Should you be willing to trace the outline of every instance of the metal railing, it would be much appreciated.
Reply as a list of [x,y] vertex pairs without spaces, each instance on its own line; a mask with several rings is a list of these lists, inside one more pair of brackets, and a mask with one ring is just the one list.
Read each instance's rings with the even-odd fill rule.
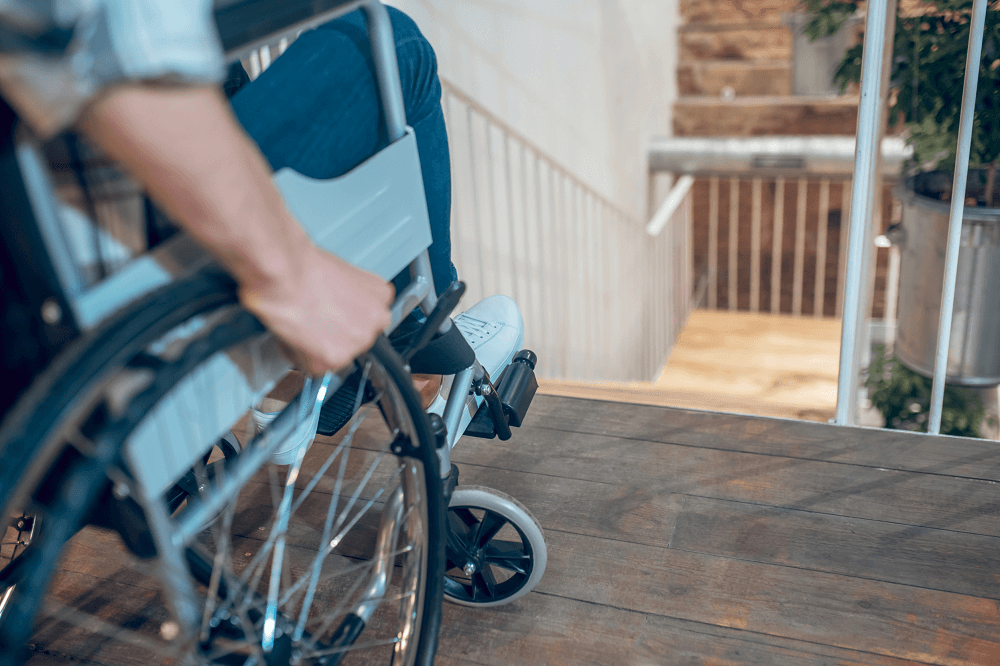
[[[538,376],[553,379],[624,381],[651,381],[657,377],[692,308],[692,268],[691,201],[687,188],[677,187],[651,223],[645,226],[607,200],[517,131],[447,81],[442,79],[444,110],[450,147],[452,180],[452,256],[461,279],[467,283],[466,306],[492,294],[507,294],[519,304],[525,324],[525,346],[539,354]],[[252,81],[290,44],[287,38],[251,51],[242,60]]]
[[616,207],[515,130],[452,85],[444,81],[444,107],[451,151],[453,180],[452,249],[459,274],[468,284],[467,303],[500,292],[517,300],[525,321],[526,345],[539,353],[541,375],[547,378],[620,381],[650,381],[657,377],[692,307],[692,267],[691,200],[687,191],[677,190],[649,225],[644,225]]
[[[651,170],[686,174],[696,179],[692,197],[695,217],[695,264],[705,284],[705,298],[699,305],[706,308],[819,317],[842,317],[854,143],[850,137],[825,137],[705,138],[673,138],[657,140],[652,144],[649,157]],[[900,138],[890,138],[883,141],[883,163],[886,174],[897,174],[910,152]],[[892,285],[886,285],[873,308],[880,315],[891,310]]]
[[[852,198],[852,218],[842,339],[836,423],[850,426],[856,423],[860,347],[865,327],[862,290],[870,274],[868,259],[870,255],[870,215],[876,198],[877,144],[884,127],[883,103],[892,64],[892,48],[895,22],[896,0],[873,0],[868,3],[861,80],[861,98],[858,121],[858,143],[853,178],[858,185]],[[952,199],[937,341],[937,347],[928,426],[928,433],[939,434],[958,268],[958,261],[965,197],[956,195]],[[973,0],[952,191],[958,193],[965,192],[970,150],[974,111],[988,0]]]

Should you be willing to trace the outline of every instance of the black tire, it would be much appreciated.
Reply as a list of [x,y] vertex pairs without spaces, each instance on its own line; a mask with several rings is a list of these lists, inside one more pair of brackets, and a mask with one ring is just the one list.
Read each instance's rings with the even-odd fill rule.
[[[340,602],[349,609],[378,607],[361,639],[355,634],[366,625],[347,613],[307,627],[296,640],[288,631],[267,655],[267,663],[286,663],[296,655],[301,663],[355,663],[372,655],[353,650],[394,620],[384,617],[391,602],[413,619],[398,630],[406,639],[388,644],[392,662],[428,666],[433,662],[441,611],[443,567],[443,506],[436,453],[418,397],[398,359],[384,339],[355,363],[367,370],[369,398],[375,392],[379,409],[362,410],[362,414],[380,414],[387,427],[371,421],[355,434],[356,422],[338,442],[315,441],[295,466],[279,466],[267,462],[232,495],[221,517],[178,548],[171,549],[175,521],[160,524],[152,517],[167,513],[165,497],[141,489],[125,447],[189,387],[207,377],[210,364],[267,335],[257,321],[236,305],[235,286],[225,275],[203,274],[170,286],[127,309],[67,350],[30,389],[0,427],[0,516],[36,515],[42,528],[29,547],[7,561],[0,551],[0,596],[12,592],[0,613],[0,665],[22,663],[28,646],[60,654],[60,640],[90,641],[90,658],[103,663],[154,663],[172,652],[196,663],[242,663],[260,639],[267,585],[256,587],[257,573],[242,582],[236,570],[265,569],[279,539],[289,554],[275,588],[290,597],[278,615],[278,628],[296,625],[310,577],[291,578],[295,554],[308,553],[319,572],[310,608],[328,612]],[[408,551],[394,552],[387,583],[412,592],[361,603],[342,577],[374,570],[367,553],[372,534],[371,516],[397,494],[407,509],[392,538],[410,539]],[[88,531],[115,528],[121,539],[100,535],[108,558],[83,558],[97,567],[121,567],[106,578],[67,572],[63,565],[82,555],[66,545],[83,524]],[[183,573],[202,620],[199,626],[183,627],[162,606],[177,591],[166,571],[170,560],[184,562]],[[345,527],[335,550],[317,546],[310,521],[312,501],[327,507]],[[296,503],[283,511],[257,499],[267,481],[282,475],[289,481]],[[166,351],[161,341],[198,321],[208,322],[204,329]],[[140,609],[123,593],[124,618],[106,602],[116,603],[113,588],[144,591]],[[256,546],[263,565],[237,563],[236,542],[241,556]],[[396,469],[377,493],[367,484]],[[368,465],[363,481],[352,476],[355,464]],[[278,514],[299,522],[281,532]],[[42,609],[45,592],[52,593],[54,613]],[[390,435],[383,442],[367,432],[381,428]],[[322,470],[340,470],[336,481],[328,481]],[[111,624],[124,629],[113,641],[108,636]],[[311,486],[301,487],[309,472],[318,470]],[[288,433],[297,426],[288,418],[281,427]],[[144,648],[157,655],[137,657]],[[342,500],[350,490],[356,502]],[[404,443],[398,454],[388,448]],[[200,454],[196,466],[205,475]]]

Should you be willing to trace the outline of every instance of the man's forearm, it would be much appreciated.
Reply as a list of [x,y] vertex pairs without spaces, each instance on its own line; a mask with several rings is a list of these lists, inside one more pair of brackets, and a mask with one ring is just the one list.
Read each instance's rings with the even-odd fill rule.
[[271,181],[271,170],[262,156],[241,130],[221,93],[211,88],[160,88],[135,86],[116,89],[91,107],[81,123],[83,130],[141,181],[166,212],[215,255],[243,286],[258,286],[296,271],[296,260],[311,242],[287,209]]
[[80,122],[81,128],[113,157],[120,161],[145,187],[166,212],[221,261],[239,283],[240,302],[293,350],[301,367],[314,374],[340,368],[368,348],[389,323],[392,287],[379,277],[359,269],[316,247],[286,207],[271,179],[271,170],[257,148],[242,130],[219,91],[209,88],[163,88],[135,86],[115,89],[92,105]]

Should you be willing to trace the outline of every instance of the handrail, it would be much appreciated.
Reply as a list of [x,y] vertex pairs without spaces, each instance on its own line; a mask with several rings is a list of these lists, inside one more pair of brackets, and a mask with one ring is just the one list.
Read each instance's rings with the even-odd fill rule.
[[[804,175],[850,177],[853,171],[855,152],[855,138],[846,136],[770,136],[721,138],[707,137],[674,137],[653,139],[648,152],[650,170],[701,175],[743,174],[750,173],[771,176],[780,175],[798,177]],[[882,170],[887,177],[898,176],[905,161],[914,153],[901,137],[888,137],[882,140]]]
[[573,184],[586,190],[590,195],[596,197],[602,204],[611,208],[617,213],[639,224],[632,216],[613,203],[577,176],[557,159],[539,147],[530,139],[490,111],[477,101],[462,91],[444,77],[440,77],[442,88],[450,95],[464,104],[475,109],[476,113],[484,118],[512,139],[526,146],[538,157],[545,160],[558,172],[564,177],[568,178]]
[[628,215],[509,125],[445,80],[442,102],[448,131],[452,171],[452,258],[468,285],[467,302],[498,293],[510,295],[520,306],[525,325],[525,345],[539,353],[539,376],[554,379],[620,381],[652,381],[658,376],[693,305],[692,178],[681,179],[651,227]]
[[658,236],[668,222],[672,219],[687,196],[696,179],[690,175],[684,175],[678,179],[646,227],[646,233],[651,236]]

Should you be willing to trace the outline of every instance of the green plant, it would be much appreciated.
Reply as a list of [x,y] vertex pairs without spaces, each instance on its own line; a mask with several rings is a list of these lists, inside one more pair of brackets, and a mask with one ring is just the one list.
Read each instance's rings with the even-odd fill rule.
[[[972,0],[902,0],[897,7],[891,82],[894,93],[891,99],[890,123],[895,124],[902,114],[909,130],[917,164],[923,170],[954,170],[955,158]],[[987,11],[970,160],[970,165],[991,165],[993,173],[1000,158],[1000,0],[992,0]],[[805,27],[806,34],[813,39],[833,34],[863,3],[858,0],[804,0],[804,5],[811,18]],[[844,89],[849,83],[860,81],[862,48],[860,44],[847,51],[835,74],[835,79]]]
[[[869,390],[869,397],[873,404],[882,414],[888,428],[923,432],[927,432],[932,381],[913,371],[894,358],[886,358],[884,346],[877,346],[865,385]],[[982,437],[981,430],[986,414],[985,408],[978,397],[969,390],[946,384],[944,396],[940,434],[970,437]]]

